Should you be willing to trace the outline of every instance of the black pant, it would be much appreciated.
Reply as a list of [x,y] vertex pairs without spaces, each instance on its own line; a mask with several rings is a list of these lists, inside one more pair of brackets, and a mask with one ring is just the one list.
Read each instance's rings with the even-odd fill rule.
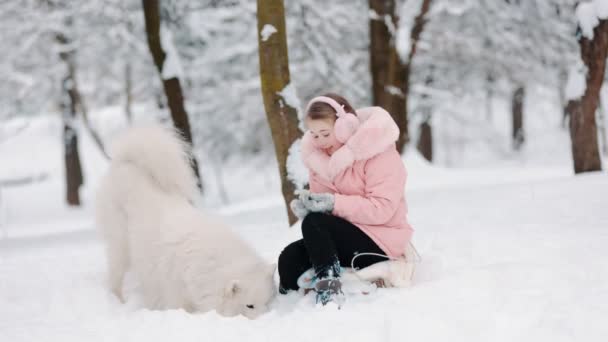
[[[386,254],[366,234],[353,224],[341,218],[323,213],[309,213],[302,222],[302,231],[303,239],[291,243],[281,252],[278,262],[278,269],[280,280],[280,289],[283,294],[288,290],[298,290],[297,280],[301,274],[313,266],[318,277],[322,278],[338,264],[344,267],[351,267],[352,258],[359,253],[371,253]],[[367,255],[362,255],[355,260],[354,267],[363,268],[375,263],[386,260],[384,257]]]

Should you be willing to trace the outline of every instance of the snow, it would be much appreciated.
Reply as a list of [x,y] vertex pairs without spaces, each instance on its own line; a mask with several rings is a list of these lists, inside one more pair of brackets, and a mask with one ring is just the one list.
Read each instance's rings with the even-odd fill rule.
[[411,32],[415,24],[415,20],[422,10],[423,0],[412,0],[404,2],[399,11],[399,23],[397,31],[397,50],[401,59],[404,63],[408,62],[409,55],[411,47]]
[[396,31],[396,28],[394,24],[390,15],[385,15],[383,19],[384,19],[384,23],[388,30],[391,36],[394,36]]
[[[404,161],[408,169],[407,195],[410,221],[416,230],[414,242],[421,256],[411,289],[380,289],[371,295],[350,295],[342,309],[314,307],[314,297],[295,294],[277,297],[270,312],[256,320],[221,317],[215,313],[189,314],[182,310],[154,311],[143,309],[133,278],[127,279],[127,304],[121,304],[108,292],[102,246],[92,224],[93,190],[107,164],[88,135],[81,135],[79,139],[86,184],[82,191],[84,208],[72,209],[61,204],[64,194],[60,116],[20,119],[3,124],[3,132],[28,124],[20,133],[0,143],[0,180],[45,172],[49,178],[26,186],[0,188],[0,228],[6,235],[0,241],[0,341],[204,341],[270,341],[287,340],[310,341],[538,341],[604,341],[608,333],[608,306],[608,213],[605,209],[608,178],[605,172],[574,176],[570,160],[545,163],[543,158],[529,158],[509,167],[498,163],[472,168],[439,168],[423,160],[413,149],[406,151]],[[250,198],[214,209],[267,260],[275,262],[284,245],[300,237],[297,225],[289,230],[277,177],[265,178],[266,173],[276,173],[276,165],[248,165],[242,162],[239,169],[226,169],[227,191],[251,193]],[[99,112],[90,115],[105,138],[112,136],[125,125],[110,113]],[[289,154],[296,155],[296,143]],[[304,168],[292,166],[298,172]]]
[[177,50],[174,43],[173,36],[171,31],[165,24],[161,24],[160,31],[161,44],[164,52],[165,52],[165,58],[162,69],[162,79],[167,80],[174,78],[183,79],[183,70]]
[[302,160],[301,155],[301,139],[297,139],[291,146],[288,151],[287,164],[287,178],[295,184],[297,189],[303,189],[308,182],[309,173]]
[[602,0],[595,0],[594,3],[596,10],[598,18],[603,19],[608,19],[608,1]]
[[297,94],[296,88],[293,84],[293,82],[290,82],[277,94],[281,96],[287,105],[295,109],[297,114],[298,120],[298,127],[303,133],[306,129],[304,119],[305,114],[302,109],[302,105],[300,99]]
[[379,20],[381,17],[376,11],[370,8],[368,12],[368,18],[372,20]]
[[398,96],[403,97],[404,94],[403,93],[400,88],[390,85],[386,86],[385,85],[385,90],[390,94],[394,96]]
[[577,6],[576,11],[576,15],[578,23],[581,28],[583,35],[589,39],[593,39],[594,35],[593,30],[598,25],[600,20],[608,19],[608,1],[604,0],[593,0],[591,1],[582,3]]
[[595,7],[593,2],[589,2],[587,3],[582,3],[577,7],[576,12],[577,19],[579,26],[580,26],[584,36],[585,36],[589,39],[593,39],[594,34],[593,31],[595,27],[599,24],[599,19],[595,11]]
[[264,42],[268,40],[272,34],[277,33],[278,31],[274,26],[269,24],[265,24],[262,29],[260,33],[261,37]]
[[569,72],[565,90],[565,95],[567,100],[576,100],[580,98],[584,95],[586,88],[586,81],[587,67],[583,64],[580,58],[575,65],[571,67]]

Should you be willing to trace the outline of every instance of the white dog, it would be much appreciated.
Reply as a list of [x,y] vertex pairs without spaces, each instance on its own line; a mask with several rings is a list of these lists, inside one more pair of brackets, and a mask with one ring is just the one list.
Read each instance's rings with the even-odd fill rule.
[[264,262],[253,249],[236,236],[229,228],[205,215],[193,206],[197,191],[196,181],[190,166],[186,146],[176,133],[160,126],[149,126],[132,129],[117,141],[109,170],[102,180],[97,196],[96,223],[106,242],[109,278],[111,290],[122,301],[122,282],[127,270],[131,268],[142,289],[145,306],[152,309],[182,308],[191,312],[195,311],[202,312],[215,309],[219,313],[226,316],[243,315],[252,319],[266,311],[276,292],[273,279],[274,267]]

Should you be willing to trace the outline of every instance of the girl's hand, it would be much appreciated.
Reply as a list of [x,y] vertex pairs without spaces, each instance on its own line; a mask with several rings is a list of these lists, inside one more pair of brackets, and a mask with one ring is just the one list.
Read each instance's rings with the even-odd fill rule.
[[294,215],[300,219],[304,219],[309,212],[309,210],[304,206],[303,202],[299,199],[295,199],[290,202],[290,207]]
[[299,192],[300,199],[304,207],[311,212],[329,212],[333,211],[334,205],[334,195],[329,193],[311,193],[305,190]]

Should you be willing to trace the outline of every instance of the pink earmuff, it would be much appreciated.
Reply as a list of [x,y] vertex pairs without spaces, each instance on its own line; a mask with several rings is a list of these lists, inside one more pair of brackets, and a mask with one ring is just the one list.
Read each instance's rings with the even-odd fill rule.
[[337,140],[342,143],[346,143],[351,136],[355,133],[359,126],[359,120],[355,114],[351,113],[346,113],[344,109],[338,102],[331,98],[324,96],[320,96],[312,99],[309,103],[307,107],[306,112],[310,109],[311,105],[316,102],[322,102],[327,104],[331,106],[336,112],[337,118],[334,125],[334,134]]

